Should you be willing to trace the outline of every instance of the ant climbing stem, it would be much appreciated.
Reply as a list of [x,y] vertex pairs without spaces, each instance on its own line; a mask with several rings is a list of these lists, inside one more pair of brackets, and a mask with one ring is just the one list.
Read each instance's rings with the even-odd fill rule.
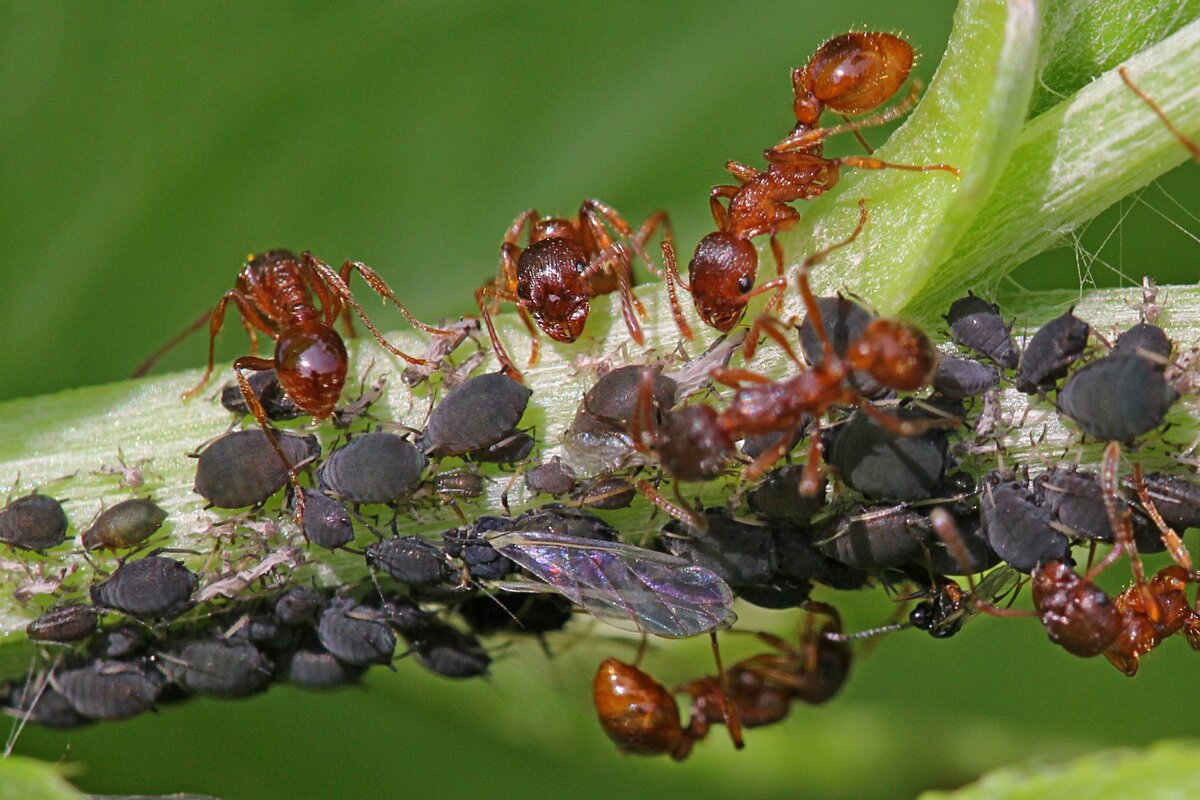
[[1122,66],[1117,70],[1123,81],[1159,118],[1180,143],[1189,151],[1193,159],[1200,161],[1200,145],[1182,132],[1171,120],[1157,103],[1133,82],[1126,67]]

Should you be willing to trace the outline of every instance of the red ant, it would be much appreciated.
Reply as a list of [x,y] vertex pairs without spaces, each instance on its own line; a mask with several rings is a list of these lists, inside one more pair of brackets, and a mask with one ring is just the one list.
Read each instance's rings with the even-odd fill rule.
[[[645,309],[632,291],[631,248],[612,238],[609,227],[648,263],[642,245],[660,224],[670,237],[670,223],[665,212],[656,211],[634,233],[625,219],[613,208],[596,199],[585,199],[575,219],[540,217],[532,208],[521,213],[509,227],[502,245],[498,277],[476,290],[476,301],[486,324],[496,355],[506,373],[519,380],[520,375],[499,339],[492,318],[500,301],[513,302],[533,341],[528,366],[536,364],[539,351],[538,327],[556,341],[572,343],[581,335],[588,315],[590,298],[618,291],[625,324],[635,343],[645,343],[638,317],[645,317]],[[518,244],[522,231],[527,229],[527,245],[522,249]]]
[[1131,90],[1154,112],[1173,135],[1190,153],[1193,159],[1200,161],[1200,145],[1185,135],[1169,118],[1157,103],[1134,83],[1130,77],[1127,68],[1123,66],[1118,69],[1119,76]]
[[[359,305],[347,284],[352,272],[358,272],[376,293],[395,304],[413,326],[432,334],[445,335],[452,333],[420,322],[401,304],[387,284],[374,270],[360,262],[347,260],[338,272],[306,250],[298,260],[290,251],[279,249],[250,257],[240,273],[232,290],[228,290],[211,312],[205,312],[195,323],[144,362],[135,373],[135,377],[145,373],[164,354],[208,319],[210,339],[207,367],[199,382],[184,394],[184,400],[193,397],[206,385],[214,369],[215,340],[223,325],[228,304],[234,303],[251,344],[251,355],[237,358],[232,366],[248,407],[287,467],[291,484],[296,485],[296,473],[271,433],[264,410],[242,371],[276,370],[280,384],[298,407],[318,420],[329,418],[344,386],[349,359],[342,339],[333,326],[343,316],[348,336],[354,333],[348,310],[353,309],[380,344],[390,352],[415,365],[426,361],[409,355],[387,342]],[[258,331],[272,338],[276,344],[272,359],[258,357]],[[298,503],[297,515],[302,519],[303,501]],[[313,300],[313,295],[320,303],[319,310]]]
[[[844,357],[837,355],[827,335],[808,278],[809,269],[835,249],[849,245],[859,236],[867,221],[866,203],[860,200],[860,220],[850,237],[810,256],[800,266],[798,282],[803,301],[824,349],[822,362],[806,368],[784,336],[787,324],[765,313],[754,324],[778,342],[802,371],[779,381],[746,369],[714,368],[709,374],[714,380],[737,389],[730,404],[719,412],[707,406],[691,406],[667,413],[664,423],[656,424],[653,414],[652,386],[644,379],[631,432],[637,450],[655,453],[664,469],[678,479],[713,479],[733,455],[735,441],[750,436],[784,432],[778,444],[759,455],[743,473],[753,481],[784,455],[796,431],[834,406],[858,406],[892,434],[911,437],[946,423],[941,420],[906,420],[880,411],[858,392],[848,380],[852,370],[865,370],[884,386],[902,391],[913,391],[927,385],[936,368],[937,354],[929,339],[916,327],[893,319],[879,318],[871,322],[860,338],[850,344]],[[819,430],[811,433],[809,457],[801,481],[802,490],[811,495],[817,491],[821,448]],[[681,510],[651,492],[645,492],[655,502],[678,517]],[[683,518],[692,523],[694,515],[684,513]]]
[[[959,169],[945,164],[908,165],[885,162],[873,157],[852,156],[832,159],[823,156],[823,140],[838,133],[857,131],[898,118],[915,104],[920,87],[915,81],[908,97],[882,114],[829,128],[816,127],[821,113],[827,108],[847,115],[873,111],[896,94],[907,78],[915,57],[910,44],[888,33],[853,32],[826,41],[804,66],[792,69],[796,124],[789,136],[763,153],[770,166],[763,172],[740,162],[728,161],[725,168],[739,183],[715,186],[710,192],[710,208],[718,230],[701,240],[689,265],[690,285],[680,278],[671,239],[662,242],[668,292],[676,322],[685,338],[693,338],[679,305],[674,286],[676,281],[692,294],[696,309],[705,323],[726,333],[739,321],[750,298],[774,290],[769,307],[779,307],[786,286],[782,250],[775,235],[796,225],[801,215],[787,203],[813,198],[829,190],[839,181],[841,166],[871,169],[895,169],[921,172],[938,170],[960,175]],[[778,277],[754,288],[759,256],[750,239],[768,233]]]

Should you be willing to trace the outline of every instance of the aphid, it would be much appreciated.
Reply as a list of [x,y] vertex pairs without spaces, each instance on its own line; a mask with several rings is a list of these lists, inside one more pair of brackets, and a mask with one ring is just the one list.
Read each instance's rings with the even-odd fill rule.
[[477,581],[500,580],[515,570],[513,562],[495,549],[489,541],[488,533],[513,529],[514,522],[508,518],[484,516],[479,518],[470,525],[446,531],[443,535],[443,552],[450,557],[460,559],[471,579]]
[[1020,358],[1016,378],[1017,389],[1028,394],[1050,391],[1056,387],[1058,380],[1066,376],[1068,369],[1082,354],[1086,346],[1091,326],[1074,316],[1072,307],[1062,315],[1046,323],[1029,340]]
[[614,510],[628,507],[636,496],[637,490],[633,483],[622,477],[605,477],[589,481],[581,485],[572,495],[572,499],[581,506],[606,510]]
[[138,624],[126,623],[101,631],[93,640],[89,649],[90,654],[100,658],[111,659],[128,659],[143,652],[147,642],[147,632],[145,626]]
[[1121,66],[1118,70],[1120,76],[1126,84],[1159,118],[1175,137],[1190,153],[1194,159],[1200,161],[1200,145],[1185,135],[1170,119],[1156,102],[1133,82],[1126,67]]
[[41,552],[65,542],[68,520],[61,504],[53,498],[35,493],[8,502],[0,512],[0,541],[14,547]]
[[409,651],[424,668],[443,677],[459,679],[483,676],[487,674],[491,659],[486,650],[476,637],[440,622],[433,622],[415,635],[405,636],[410,645]]
[[532,492],[544,493],[558,497],[572,492],[578,483],[573,469],[566,463],[556,456],[550,461],[528,470],[524,474],[524,481],[527,488]]
[[447,358],[469,337],[473,337],[481,328],[479,319],[463,319],[459,321],[440,325],[448,334],[435,338],[421,357],[423,364],[413,364],[406,367],[402,373],[402,381],[410,387],[415,387],[430,377],[435,372],[444,367]]
[[[582,334],[592,297],[618,291],[624,321],[632,339],[639,345],[645,342],[638,318],[646,313],[632,291],[631,249],[640,253],[643,244],[661,223],[669,232],[670,226],[665,212],[654,212],[636,233],[616,210],[596,199],[585,199],[575,219],[540,217],[533,208],[521,213],[508,228],[502,245],[498,277],[476,290],[476,302],[482,314],[497,357],[505,372],[519,380],[521,376],[499,339],[491,319],[501,301],[514,303],[533,340],[528,366],[536,364],[539,350],[539,328],[557,342],[572,343]],[[527,245],[522,249],[519,244],[521,235],[527,228]],[[622,241],[614,241],[613,230]]]
[[385,614],[379,609],[360,604],[350,598],[332,598],[321,611],[316,630],[321,645],[339,660],[351,665],[364,666],[375,664],[391,664],[396,646],[396,635],[388,623]]
[[610,424],[622,431],[628,431],[638,411],[643,382],[650,381],[654,408],[661,411],[672,408],[679,385],[675,380],[663,374],[659,367],[630,364],[610,371],[603,376],[585,393],[580,410],[594,418]]
[[119,465],[115,466],[106,464],[101,466],[100,473],[110,475],[119,475],[121,479],[121,485],[130,488],[140,488],[145,482],[145,473],[153,471],[144,468],[153,460],[149,458],[140,459],[132,464],[127,462],[122,448],[118,447],[117,452]]
[[806,527],[815,515],[824,507],[827,483],[823,480],[819,483],[816,493],[804,494],[800,487],[804,465],[786,465],[769,471],[758,486],[749,492],[747,499],[749,507],[761,516],[769,520],[788,523],[800,527]]
[[[822,327],[833,348],[835,355],[845,359],[851,344],[860,338],[873,320],[879,315],[857,300],[839,294],[831,297],[817,297],[815,301],[819,309]],[[824,360],[824,343],[807,313],[799,326],[799,339],[804,357],[809,365],[816,366]],[[888,390],[872,377],[868,372],[856,370],[851,373],[850,381],[864,396],[876,398],[887,394]]]
[[599,517],[583,509],[559,504],[547,504],[538,508],[528,511],[513,519],[506,530],[517,531],[544,531],[560,536],[614,542],[619,541],[619,532]]
[[1180,396],[1166,379],[1158,365],[1136,353],[1117,353],[1091,362],[1072,373],[1058,394],[1057,405],[1060,412],[1074,421],[1083,432],[1100,439],[1127,442],[1163,424],[1166,413]]
[[197,576],[179,561],[158,556],[148,556],[122,565],[106,580],[89,588],[93,605],[120,611],[135,617],[151,619],[171,619],[178,616],[190,606],[190,600],[198,581]]
[[302,489],[305,496],[305,513],[302,528],[307,541],[325,549],[334,550],[352,542],[355,538],[353,526],[349,511],[343,503],[323,492],[306,489]]
[[472,469],[464,468],[437,473],[434,477],[432,488],[435,494],[444,500],[449,501],[460,499],[466,500],[481,497],[485,490],[484,478],[480,473]]
[[[828,460],[839,476],[846,484],[870,499],[904,502],[932,497],[942,484],[950,461],[947,436],[944,430],[928,430],[916,436],[896,437],[874,417],[861,411],[855,413],[846,424],[838,428]],[[916,423],[927,418],[915,410],[900,408],[891,419]]]
[[280,621],[287,625],[296,626],[304,624],[312,620],[323,603],[321,596],[315,590],[302,586],[297,586],[286,591],[275,601],[274,610]]
[[980,508],[984,531],[989,545],[997,555],[1016,570],[1028,574],[1039,564],[1068,558],[1070,554],[1070,541],[1052,525],[1053,505],[1039,504],[1032,493],[1018,482],[998,477],[994,480],[984,479]]
[[[498,552],[520,565],[545,584],[610,625],[668,638],[683,638],[730,626],[736,618],[731,608],[733,594],[728,585],[716,573],[677,557],[627,544],[561,536],[547,532],[523,531],[492,534],[488,541]],[[503,587],[512,590],[530,590],[528,583],[510,583]]]
[[1012,370],[1017,368],[1021,356],[1011,336],[1011,325],[1005,323],[999,312],[999,306],[988,302],[968,291],[967,296],[954,302],[944,318],[949,325],[951,337],[956,343],[989,359],[1005,369]]
[[[826,107],[844,114],[873,111],[894,95],[905,81],[913,61],[913,51],[906,42],[888,33],[848,33],[825,42],[804,67],[792,70],[796,125],[789,136],[763,154],[770,166],[763,172],[738,162],[727,162],[726,169],[737,181],[737,185],[718,185],[710,191],[710,208],[718,230],[701,240],[689,265],[689,286],[679,278],[672,244],[669,239],[663,245],[669,293],[677,322],[683,321],[673,285],[679,283],[692,294],[698,313],[706,324],[726,332],[734,327],[752,296],[773,291],[772,305],[780,303],[785,286],[782,251],[774,236],[798,222],[799,213],[787,203],[819,196],[837,183],[842,166],[872,169],[890,168],[913,171],[944,170],[957,175],[959,170],[944,164],[921,166],[893,164],[871,157],[824,158],[823,140],[834,134],[854,131],[890,120],[906,112],[916,100],[917,86],[905,101],[878,115],[831,128],[817,128],[820,115]],[[758,254],[750,239],[768,233],[776,264],[777,278],[755,288]],[[753,333],[747,341],[752,348],[757,339]],[[727,209],[720,204],[723,197],[728,201]],[[681,325],[685,337],[691,332]]]
[[271,611],[254,611],[239,614],[235,608],[230,613],[223,616],[223,620],[232,619],[232,623],[220,636],[226,641],[244,641],[252,643],[264,652],[273,653],[283,652],[296,646],[301,634],[295,627],[285,624]]
[[1174,344],[1163,329],[1149,322],[1140,322],[1119,335],[1112,349],[1111,354],[1136,354],[1146,359],[1160,369],[1165,369],[1169,363]]
[[245,697],[266,689],[273,674],[273,666],[270,660],[249,641],[218,638],[206,638],[183,643],[159,655],[169,678],[187,691],[207,696],[229,698]]
[[123,501],[103,511],[87,531],[81,535],[81,542],[85,550],[129,548],[140,544],[156,532],[167,518],[167,512],[150,500],[142,497]]
[[565,597],[555,594],[530,594],[507,592],[499,592],[486,596],[470,597],[455,609],[474,632],[481,635],[487,635],[502,631],[517,633],[538,634],[562,630],[572,617],[574,607]]
[[78,641],[96,633],[98,617],[95,609],[91,606],[76,604],[65,604],[50,608],[27,625],[26,632],[30,641],[44,641],[64,643]]
[[672,520],[663,527],[661,538],[663,545],[672,554],[713,572],[733,588],[768,583],[775,574],[775,543],[772,529],[763,526],[747,524],[736,520],[723,507],[703,511],[704,528],[685,525],[681,520]]
[[417,442],[422,451],[431,457],[458,456],[490,446],[509,436],[513,432],[524,413],[531,395],[531,390],[504,374],[497,372],[474,377],[452,390],[434,409],[422,434]]
[[62,730],[75,728],[87,723],[88,719],[78,713],[64,696],[50,684],[45,674],[37,674],[20,684],[8,684],[4,705],[4,712],[21,720],[31,720],[47,727]]
[[449,579],[451,571],[448,561],[440,548],[420,536],[403,536],[383,539],[368,546],[365,551],[366,561],[369,567],[382,569],[396,581],[411,586],[431,586],[443,583]]
[[367,669],[367,665],[353,665],[344,662],[314,643],[285,653],[279,660],[279,674],[290,682],[303,688],[322,690],[344,685],[355,682]]
[[952,400],[960,400],[982,394],[999,385],[999,374],[996,369],[971,359],[942,357],[939,361],[938,367],[931,382],[932,389],[943,397]]
[[[207,446],[198,456],[194,491],[219,508],[243,508],[263,503],[288,483],[288,474],[263,430],[244,430],[223,435]],[[277,444],[282,449],[291,465],[297,465],[320,455],[320,446],[315,436],[301,436],[276,432],[274,436]]]
[[927,519],[920,514],[904,507],[881,506],[864,508],[859,512],[833,519],[822,533],[820,542],[823,552],[841,563],[854,568],[874,571],[902,565],[917,559],[930,537],[931,529]]
[[[285,392],[274,368],[259,372],[254,372],[248,376],[247,383],[260,405],[267,419],[274,421],[284,421],[297,418],[305,413]],[[221,405],[232,413],[240,415],[252,415],[253,411],[243,395],[240,385],[235,381],[223,385],[221,393]]]
[[1144,475],[1144,483],[1150,498],[1161,517],[1169,527],[1178,531],[1200,527],[1200,486],[1179,477],[1155,473]]
[[486,447],[466,453],[464,457],[476,462],[493,463],[504,465],[512,465],[527,460],[536,445],[536,440],[526,432],[520,431],[515,431],[499,441]]
[[88,719],[115,720],[131,718],[152,709],[164,686],[164,680],[161,674],[144,661],[125,661],[98,659],[77,668],[65,670],[50,679],[53,685],[77,713]]
[[407,499],[418,489],[427,460],[419,449],[407,440],[389,432],[373,432],[354,437],[346,446],[332,451],[317,472],[318,487],[345,501],[356,503],[396,503]]

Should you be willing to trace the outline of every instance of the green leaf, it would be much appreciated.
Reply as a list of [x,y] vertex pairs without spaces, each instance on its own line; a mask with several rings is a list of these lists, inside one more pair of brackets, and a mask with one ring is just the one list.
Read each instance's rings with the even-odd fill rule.
[[60,769],[34,759],[16,756],[9,756],[0,761],[0,800],[83,800],[84,796],[70,785],[60,774]]

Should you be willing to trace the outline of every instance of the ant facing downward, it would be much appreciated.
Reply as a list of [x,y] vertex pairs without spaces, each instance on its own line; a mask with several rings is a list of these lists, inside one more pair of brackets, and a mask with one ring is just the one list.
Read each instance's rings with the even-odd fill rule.
[[[740,162],[728,161],[725,169],[739,182],[735,185],[718,185],[710,191],[710,208],[718,230],[701,240],[689,265],[690,285],[680,279],[672,243],[664,240],[663,249],[669,295],[676,322],[686,339],[692,334],[683,318],[673,284],[678,283],[691,293],[698,312],[705,323],[726,333],[739,321],[750,298],[774,290],[771,307],[779,307],[786,284],[783,272],[783,255],[775,235],[796,225],[801,215],[787,203],[814,198],[837,184],[842,166],[870,169],[895,169],[920,172],[938,170],[960,175],[959,169],[945,164],[908,165],[885,162],[873,157],[825,158],[822,141],[830,136],[885,123],[907,112],[916,101],[920,86],[916,83],[906,99],[881,114],[830,128],[816,126],[825,108],[849,115],[873,111],[897,93],[908,76],[915,56],[909,43],[889,33],[847,33],[824,43],[804,66],[792,70],[796,124],[788,137],[763,153],[770,166],[763,172]],[[755,289],[758,255],[751,238],[769,233],[778,277]]]
[[[642,245],[660,224],[670,239],[670,223],[664,211],[654,212],[634,234],[626,220],[614,209],[598,200],[586,199],[575,218],[540,217],[533,208],[521,213],[510,225],[502,245],[498,277],[478,289],[475,296],[501,366],[510,377],[520,380],[520,374],[498,338],[492,318],[500,301],[513,302],[533,341],[528,366],[536,364],[539,350],[539,328],[558,342],[572,343],[581,335],[589,312],[590,298],[618,291],[624,321],[631,337],[640,345],[645,342],[638,317],[646,315],[644,307],[632,291],[632,250],[647,261]],[[522,249],[519,245],[520,234],[527,229],[527,245]],[[622,240],[616,242],[609,228]]]

